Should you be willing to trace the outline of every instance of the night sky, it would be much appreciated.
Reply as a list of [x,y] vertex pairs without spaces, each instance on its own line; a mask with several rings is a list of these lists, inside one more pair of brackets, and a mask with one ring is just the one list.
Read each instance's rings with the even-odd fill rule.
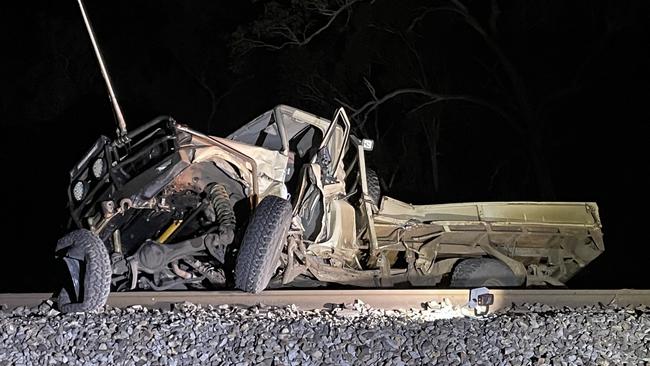
[[[382,178],[384,191],[395,198],[414,203],[441,203],[458,201],[527,200],[596,201],[600,207],[607,250],[568,285],[577,288],[650,288],[647,272],[650,257],[647,158],[650,87],[650,7],[647,1],[403,1],[375,0],[238,1],[86,1],[88,7],[130,129],[164,113],[198,130],[222,136],[277,104],[287,104],[327,117],[343,104],[355,115],[354,132],[377,141],[369,161]],[[25,2],[19,7],[1,7],[0,109],[2,124],[2,217],[3,251],[0,269],[0,292],[53,290],[53,249],[57,239],[65,233],[68,172],[101,133],[112,138],[116,132],[107,94],[75,0]]]

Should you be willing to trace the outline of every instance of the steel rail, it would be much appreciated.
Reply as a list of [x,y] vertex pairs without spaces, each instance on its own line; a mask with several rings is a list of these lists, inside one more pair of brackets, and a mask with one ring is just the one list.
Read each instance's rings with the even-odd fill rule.
[[[159,308],[170,308],[171,304],[188,302],[205,305],[218,305],[225,304],[250,306],[262,303],[271,306],[281,306],[293,304],[304,310],[327,308],[329,306],[350,303],[358,299],[375,308],[386,309],[400,309],[421,308],[424,302],[449,300],[452,304],[461,306],[469,301],[469,290],[459,289],[424,289],[328,290],[268,290],[256,295],[237,291],[176,291],[154,292],[129,292],[111,293],[108,302],[109,306],[124,307],[134,305],[140,305]],[[536,289],[532,290],[514,289],[495,289],[490,291],[494,296],[494,303],[490,308],[490,313],[513,304],[536,303],[558,306],[576,307],[601,304],[622,306],[635,305],[643,305],[650,306],[650,290],[633,290],[629,289],[603,290]],[[0,304],[12,309],[19,306],[34,307],[53,296],[49,293],[15,293],[11,294],[0,294]]]

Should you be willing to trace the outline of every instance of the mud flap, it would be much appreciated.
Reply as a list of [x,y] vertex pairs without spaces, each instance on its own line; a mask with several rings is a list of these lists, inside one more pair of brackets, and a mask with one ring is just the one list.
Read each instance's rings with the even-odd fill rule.
[[74,294],[74,300],[78,300],[81,295],[81,287],[80,283],[81,273],[81,266],[79,260],[68,257],[64,257],[63,260],[66,265],[69,272],[71,281],[73,286]]
[[59,258],[63,260],[69,272],[71,282],[74,293],[75,300],[81,296],[81,285],[80,281],[81,275],[81,262],[85,260],[85,253],[82,245],[77,244],[70,236],[65,236],[56,243],[55,251]]

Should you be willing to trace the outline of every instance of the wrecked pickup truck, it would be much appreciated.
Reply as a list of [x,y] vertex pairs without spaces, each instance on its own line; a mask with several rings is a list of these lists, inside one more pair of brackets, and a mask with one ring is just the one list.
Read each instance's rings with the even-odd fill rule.
[[77,228],[58,242],[57,253],[65,265],[69,277],[58,298],[63,311],[89,310],[103,306],[110,291],[223,288],[232,287],[254,293],[270,287],[336,284],[369,287],[413,286],[490,287],[560,286],[604,250],[597,204],[591,203],[506,202],[412,205],[381,195],[377,175],[365,166],[365,152],[372,149],[372,140],[361,140],[350,134],[350,123],[343,108],[338,109],[331,121],[282,104],[256,118],[226,138],[205,135],[166,117],[159,117],[128,134],[128,139],[112,141],[102,136],[70,174],[69,198],[72,220]]
[[595,203],[508,202],[411,205],[382,195],[377,175],[365,165],[365,152],[373,149],[373,141],[354,137],[344,108],[336,110],[331,121],[283,104],[263,114],[225,138],[211,136],[192,129],[164,115],[129,132],[83,4],[77,0],[106,84],[118,126],[117,138],[100,137],[83,158],[71,169],[68,196],[70,212],[70,232],[58,241],[55,249],[62,274],[57,306],[64,312],[95,310],[105,305],[110,291],[236,288],[256,294],[268,287],[335,285],[371,287],[413,286],[492,287],[561,286],[604,250],[598,209]]

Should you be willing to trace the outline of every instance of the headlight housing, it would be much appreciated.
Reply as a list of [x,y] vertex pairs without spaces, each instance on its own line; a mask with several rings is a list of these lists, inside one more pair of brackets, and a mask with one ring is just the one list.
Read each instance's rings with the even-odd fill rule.
[[99,179],[105,174],[106,170],[106,163],[104,159],[100,157],[100,158],[95,159],[92,165],[91,170],[92,174],[94,178]]
[[78,202],[82,201],[86,195],[87,188],[86,184],[82,181],[78,180],[73,184],[71,189],[72,197]]

